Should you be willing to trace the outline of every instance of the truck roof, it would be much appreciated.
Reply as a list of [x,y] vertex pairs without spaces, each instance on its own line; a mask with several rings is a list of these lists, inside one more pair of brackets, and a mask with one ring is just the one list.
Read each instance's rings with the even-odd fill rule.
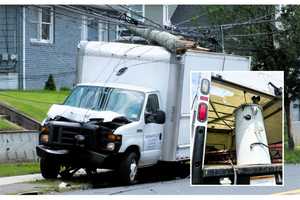
[[133,85],[117,83],[108,83],[99,82],[95,83],[81,83],[76,86],[91,86],[106,87],[115,88],[131,90],[136,91],[147,93],[157,91],[157,90],[150,88],[141,87]]
[[250,56],[243,56],[232,54],[217,52],[204,51],[191,49],[188,49],[186,53],[187,54],[189,54],[191,56],[197,56],[201,55],[201,56],[205,55],[210,56],[229,56],[234,59],[238,59],[245,60],[250,58]]
[[165,48],[158,46],[147,45],[135,44],[122,43],[114,42],[84,41],[81,41],[78,46],[80,50],[81,53],[88,56],[119,57],[123,57],[127,59],[131,59],[152,60],[157,60],[169,62],[171,55],[172,54],[165,49]]

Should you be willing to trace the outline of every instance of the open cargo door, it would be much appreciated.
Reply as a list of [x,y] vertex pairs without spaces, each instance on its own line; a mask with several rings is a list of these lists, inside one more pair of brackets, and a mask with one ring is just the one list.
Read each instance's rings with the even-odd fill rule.
[[205,145],[207,129],[208,116],[209,98],[209,94],[211,83],[211,72],[205,73],[196,73],[194,77],[192,77],[192,81],[196,81],[198,86],[195,91],[190,92],[194,95],[193,99],[192,106],[193,117],[191,122],[192,128],[192,159],[192,166],[191,164],[192,171],[192,175],[194,175],[192,178],[192,184],[197,183],[202,183],[202,174],[204,163],[204,159]]
[[[282,174],[282,142],[283,138],[282,131],[282,97],[271,94],[241,85],[225,80],[220,76],[211,76],[211,85],[209,93],[208,108],[208,114],[207,121],[201,124],[196,120],[197,116],[197,104],[201,103],[199,96],[199,90],[197,90],[197,96],[193,103],[192,133],[193,135],[192,140],[194,145],[192,151],[192,184],[202,184],[205,178],[212,178],[231,177],[236,176],[234,170],[236,170],[236,157],[235,130],[236,121],[234,111],[242,105],[253,103],[253,99],[259,96],[260,100],[256,102],[263,110],[263,117],[272,161],[271,165],[250,166],[238,168],[239,172],[244,175],[247,174],[248,178],[260,175],[271,174]],[[200,72],[199,80],[207,73]],[[200,87],[200,81],[197,86]],[[202,132],[205,133],[200,137]],[[204,144],[203,148],[199,147]]]
[[[235,126],[234,110],[238,108],[240,105],[245,104],[253,103],[252,98],[259,96],[261,100],[257,103],[263,108],[263,113],[268,142],[269,144],[273,144],[277,143],[282,142],[282,123],[271,123],[274,122],[282,122],[282,100],[281,96],[276,96],[260,91],[247,87],[242,86],[232,82],[227,81],[217,76],[212,76],[212,88],[210,94],[210,101],[208,119],[208,132],[232,132]],[[215,148],[220,149],[225,148],[229,148],[229,145],[234,146],[233,144],[229,144],[221,146],[216,145],[212,144]],[[208,140],[208,145],[210,143]]]

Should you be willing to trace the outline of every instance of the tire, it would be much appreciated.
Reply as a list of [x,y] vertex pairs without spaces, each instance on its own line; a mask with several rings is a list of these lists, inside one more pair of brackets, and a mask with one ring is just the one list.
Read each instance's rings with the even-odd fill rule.
[[138,166],[138,157],[136,153],[134,152],[130,152],[127,154],[121,159],[121,161],[118,172],[119,176],[120,179],[123,184],[133,184],[136,182],[136,178]]
[[90,168],[85,168],[85,171],[88,177],[92,178],[96,176],[97,174],[97,169],[95,168],[96,169]]
[[66,171],[65,172],[61,172],[59,173],[62,179],[64,180],[68,180],[72,178],[73,174],[73,173]]
[[60,166],[59,163],[55,162],[53,159],[41,158],[40,163],[40,169],[42,176],[46,179],[56,179],[58,175],[60,170]]

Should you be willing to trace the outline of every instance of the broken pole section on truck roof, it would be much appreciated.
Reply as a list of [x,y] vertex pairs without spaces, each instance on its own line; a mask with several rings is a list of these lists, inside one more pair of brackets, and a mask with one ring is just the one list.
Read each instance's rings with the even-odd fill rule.
[[184,39],[184,37],[174,35],[166,31],[156,30],[148,28],[140,28],[131,26],[127,26],[126,28],[135,34],[140,36],[147,40],[153,41],[157,43],[161,46],[166,48],[169,51],[173,53],[180,54],[184,53],[187,49],[192,49],[202,51],[209,51],[209,49],[204,48],[197,46],[197,42],[192,41]]

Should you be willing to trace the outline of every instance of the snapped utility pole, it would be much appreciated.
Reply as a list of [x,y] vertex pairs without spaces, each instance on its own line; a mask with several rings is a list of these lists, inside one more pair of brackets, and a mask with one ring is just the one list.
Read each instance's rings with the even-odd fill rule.
[[126,28],[135,34],[140,36],[147,40],[153,41],[166,48],[170,52],[179,54],[183,53],[188,49],[193,49],[205,51],[209,51],[209,49],[198,47],[196,42],[192,41],[186,40],[181,36],[176,36],[166,31],[156,30],[148,28],[140,28],[131,26],[127,26]]

